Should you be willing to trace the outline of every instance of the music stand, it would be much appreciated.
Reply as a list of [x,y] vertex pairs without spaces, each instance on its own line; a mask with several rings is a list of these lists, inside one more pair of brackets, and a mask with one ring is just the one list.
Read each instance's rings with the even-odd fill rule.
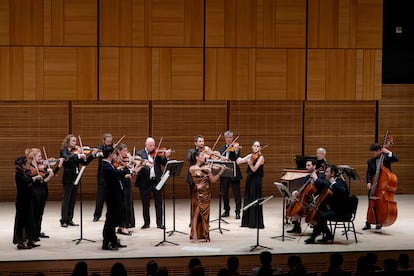
[[[183,161],[169,160],[166,165],[166,170],[170,165],[170,174],[169,176],[173,179],[172,184],[172,188],[173,208],[173,230],[166,232],[170,235],[167,236],[170,236],[176,232],[182,234],[186,235],[189,234],[175,229],[176,218],[175,205],[175,201],[176,197],[175,192],[175,177],[179,176],[183,166],[184,162],[185,161]],[[173,166],[170,164],[174,164],[174,169],[176,170],[173,170]],[[164,225],[165,227],[165,222]]]
[[346,179],[348,183],[348,189],[349,195],[351,192],[350,190],[351,186],[351,180],[355,182],[360,182],[362,181],[360,177],[355,168],[353,168],[347,165],[339,165],[338,168],[339,173],[342,175],[346,176]]
[[169,160],[165,166],[163,176],[162,176],[160,181],[155,188],[159,191],[159,190],[163,189],[163,225],[164,225],[163,230],[163,240],[156,244],[155,246],[157,246],[161,245],[165,243],[169,243],[175,245],[179,245],[179,244],[172,242],[166,240],[166,230],[165,205],[165,188],[164,190],[163,188],[169,177],[172,176],[174,181],[174,177],[179,176],[184,163],[183,161]]
[[[222,177],[235,177],[236,175],[235,165],[235,161],[221,161],[212,159],[208,159],[207,162],[211,162],[213,166],[214,164],[215,163],[221,165],[225,165],[225,166],[230,169],[225,170],[221,176]],[[230,231],[231,230],[227,229],[221,227],[221,222],[223,222],[227,224],[229,224],[228,222],[221,217],[222,207],[222,186],[220,183],[219,194],[219,210],[218,219],[211,220],[210,222],[213,222],[218,221],[218,227],[216,228],[210,229],[210,231],[218,230],[222,235],[224,229],[226,231]]]
[[284,184],[277,182],[272,183],[276,186],[280,193],[282,197],[282,222],[282,235],[271,237],[273,239],[282,238],[282,241],[284,241],[285,237],[291,239],[296,239],[295,237],[287,236],[285,234],[285,219],[284,219],[286,211],[286,202],[288,201],[292,201],[294,200],[290,192],[287,187]]
[[86,166],[82,166],[82,167],[77,176],[74,183],[75,186],[79,185],[79,192],[80,210],[80,237],[71,241],[76,241],[75,245],[76,244],[77,245],[83,240],[85,240],[91,242],[96,242],[95,240],[91,240],[89,239],[83,238],[83,210],[82,191],[82,186],[80,183],[80,181],[86,168]]
[[261,206],[273,197],[273,195],[269,195],[271,196],[259,198],[249,204],[243,208],[243,211],[245,211],[252,207],[252,206],[256,206],[256,228],[257,232],[256,239],[256,245],[253,245],[249,247],[252,248],[248,251],[253,251],[259,247],[264,249],[268,249],[271,250],[273,249],[259,244],[259,206]]

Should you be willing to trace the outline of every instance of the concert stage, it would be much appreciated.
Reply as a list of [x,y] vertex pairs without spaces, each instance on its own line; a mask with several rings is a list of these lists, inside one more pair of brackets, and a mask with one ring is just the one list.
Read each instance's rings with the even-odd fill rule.
[[[38,243],[42,246],[29,250],[18,250],[12,243],[15,207],[13,202],[2,202],[0,212],[1,221],[0,258],[0,272],[15,271],[42,271],[49,275],[66,275],[78,260],[86,260],[91,270],[106,275],[103,271],[109,264],[101,264],[102,260],[113,263],[118,259],[126,265],[132,275],[139,275],[148,260],[154,259],[161,265],[167,266],[170,270],[170,275],[180,275],[185,272],[189,257],[200,256],[204,264],[219,267],[224,266],[228,255],[240,256],[242,268],[248,270],[259,263],[257,255],[264,249],[260,246],[269,247],[274,256],[273,263],[285,268],[288,254],[301,254],[306,266],[316,270],[326,269],[326,261],[330,252],[342,252],[345,257],[345,267],[350,258],[354,261],[348,263],[349,269],[354,269],[354,262],[359,256],[369,251],[378,251],[380,261],[383,252],[396,258],[400,252],[406,251],[411,255],[414,248],[414,211],[413,207],[414,195],[396,195],[399,215],[396,223],[389,227],[385,227],[379,232],[372,230],[362,232],[367,206],[367,196],[359,196],[359,203],[355,225],[359,233],[357,244],[351,232],[347,241],[341,233],[336,234],[334,244],[304,244],[304,240],[310,235],[312,229],[302,224],[303,234],[286,236],[282,242],[282,234],[282,199],[277,196],[264,204],[264,219],[265,229],[259,230],[259,243],[257,243],[257,229],[240,228],[240,220],[234,219],[234,210],[231,210],[231,216],[221,223],[222,234],[219,230],[211,231],[211,243],[192,243],[189,238],[189,200],[176,200],[176,216],[175,229],[186,234],[176,232],[164,239],[163,230],[156,228],[153,202],[151,202],[151,227],[144,230],[139,229],[143,223],[141,204],[140,200],[135,200],[135,209],[136,225],[131,236],[118,235],[122,243],[128,246],[117,251],[105,251],[101,249],[104,218],[97,222],[92,222],[94,207],[94,201],[83,202],[83,238],[89,240],[83,240],[78,244],[72,241],[81,237],[80,227],[61,228],[59,223],[60,213],[60,202],[47,202],[42,229],[51,238],[43,239]],[[172,199],[168,199],[166,205],[166,232],[171,231],[173,227]],[[218,218],[218,200],[212,199],[210,220]],[[75,222],[80,223],[80,205],[77,201]],[[218,221],[210,223],[210,229],[218,228]],[[260,245],[256,250],[250,252],[251,246]],[[156,247],[160,241],[167,241]],[[231,207],[235,206],[231,198]],[[32,275],[23,273],[15,275]]]

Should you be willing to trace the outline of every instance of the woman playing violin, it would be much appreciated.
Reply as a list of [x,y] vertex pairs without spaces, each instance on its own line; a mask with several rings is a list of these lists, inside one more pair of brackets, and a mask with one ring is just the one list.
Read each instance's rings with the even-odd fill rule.
[[[248,163],[247,172],[246,184],[245,188],[244,201],[243,205],[246,206],[255,200],[262,197],[262,180],[264,172],[264,157],[261,153],[261,145],[259,141],[255,141],[252,146],[252,151],[253,152],[242,158],[236,159],[238,164]],[[241,227],[258,228],[264,228],[263,219],[263,212],[262,205],[255,205],[243,212]]]
[[[96,157],[97,149],[93,150],[91,154],[87,156],[82,152],[77,144],[77,138],[72,134],[68,134],[64,139],[60,151],[60,157],[64,159],[63,164],[64,171],[62,175],[63,193],[61,212],[61,216],[60,223],[62,227],[75,226],[79,225],[73,222],[74,211],[77,193],[78,185],[75,185],[74,183],[80,170],[80,165],[86,166]],[[81,153],[76,153],[79,151]]]
[[49,238],[49,236],[42,232],[41,229],[42,220],[45,207],[48,196],[48,183],[54,175],[56,175],[62,165],[63,160],[61,159],[58,165],[54,170],[49,167],[42,161],[42,157],[41,150],[37,148],[26,149],[26,156],[30,163],[30,176],[40,175],[42,179],[39,179],[33,182],[33,212],[35,223],[35,231],[36,239],[41,238]]
[[194,186],[192,198],[192,221],[191,226],[190,239],[195,242],[200,240],[210,241],[209,232],[210,201],[211,199],[210,185],[218,180],[225,170],[224,166],[220,167],[219,171],[215,176],[213,173],[213,169],[208,165],[204,165],[206,158],[204,153],[200,151],[195,151],[192,156],[191,161],[192,166],[190,166],[189,171],[195,186]]

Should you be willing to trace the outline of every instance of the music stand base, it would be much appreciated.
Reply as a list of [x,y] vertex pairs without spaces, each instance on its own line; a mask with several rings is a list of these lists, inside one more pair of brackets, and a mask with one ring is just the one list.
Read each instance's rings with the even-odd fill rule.
[[78,245],[82,240],[92,242],[97,242],[94,240],[92,240],[84,238],[80,238],[72,240],[72,241],[77,242],[74,244]]
[[250,246],[251,249],[248,251],[251,252],[257,249],[258,248],[266,249],[271,250],[273,249],[269,247],[268,247],[258,244]]
[[160,245],[164,245],[164,243],[167,243],[178,246],[180,244],[178,244],[170,241],[164,240],[155,245],[155,247],[156,247]]
[[173,230],[167,232],[168,236],[170,236],[174,234],[175,233],[179,233],[184,235],[188,235],[189,234],[178,230],[173,229]]
[[214,222],[218,221],[222,222],[226,224],[228,224],[230,223],[225,220],[221,218],[219,218],[217,219],[212,220],[209,222]]
[[216,227],[218,228],[214,228],[209,230],[210,232],[213,231],[218,230],[222,235],[223,233],[223,231],[229,231],[231,230],[220,227]]
[[283,242],[285,238],[290,239],[296,239],[296,237],[289,236],[285,235],[281,235],[277,236],[271,237],[271,239],[277,239],[281,238],[282,240]]

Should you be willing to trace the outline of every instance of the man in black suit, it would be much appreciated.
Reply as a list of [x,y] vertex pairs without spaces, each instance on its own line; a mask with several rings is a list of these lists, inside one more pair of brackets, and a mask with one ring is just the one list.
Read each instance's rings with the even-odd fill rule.
[[[202,135],[198,135],[194,137],[194,148],[192,148],[187,151],[187,159],[190,163],[191,161],[191,156],[198,150],[202,150],[204,147],[204,138]],[[185,181],[188,185],[189,183],[190,199],[190,224],[191,226],[192,214],[192,204],[191,200],[194,187],[194,184],[191,178],[191,175],[189,171],[188,171],[186,176]],[[191,163],[190,166],[192,165]]]
[[324,233],[324,237],[319,241],[324,242],[331,241],[333,240],[333,236],[327,224],[327,219],[334,217],[341,217],[345,216],[348,211],[349,194],[347,186],[345,182],[339,177],[338,172],[338,168],[333,165],[329,165],[326,169],[325,173],[326,179],[322,179],[318,178],[315,182],[318,181],[320,185],[324,185],[325,187],[320,196],[328,191],[327,188],[333,195],[326,197],[328,202],[324,201],[319,205],[319,209],[323,211],[318,222],[314,227],[311,236],[307,239],[305,241],[306,244],[310,244],[315,242],[315,238],[322,233]]
[[[223,199],[224,211],[221,216],[224,217],[228,217],[230,213],[229,196],[229,188],[231,186],[235,202],[235,218],[240,220],[241,198],[240,185],[240,181],[242,177],[240,169],[236,162],[235,162],[236,176],[234,177],[221,177],[220,182],[220,186]],[[228,130],[224,134],[226,144],[220,147],[219,151],[222,156],[226,157],[230,161],[236,161],[239,156],[240,158],[240,150],[238,146],[233,147],[234,135],[232,131]],[[228,150],[228,147],[231,145],[232,150]]]
[[[391,163],[400,161],[399,159],[395,154],[385,147],[381,148],[381,146],[377,143],[373,143],[369,149],[371,153],[372,158],[367,161],[367,169],[366,178],[368,194],[368,202],[369,200],[372,185],[371,181],[375,178],[377,163],[383,153],[384,155],[383,165],[391,171]],[[361,230],[366,230],[371,229],[371,225],[366,221],[365,226]],[[376,227],[377,231],[382,228],[382,225],[378,224]]]
[[[103,157],[99,155],[97,174],[97,184],[96,201],[95,212],[94,210],[93,220],[94,222],[99,221],[100,217],[101,217],[104,203],[105,195],[105,182],[103,178],[102,169],[102,161]],[[105,133],[103,136],[103,144],[96,147],[100,150],[102,151],[103,150],[105,146],[112,146],[113,144],[113,136],[109,133]]]
[[156,223],[158,228],[163,229],[164,227],[162,217],[162,191],[154,189],[160,180],[162,175],[162,170],[161,165],[165,166],[171,151],[167,150],[163,156],[156,156],[157,154],[154,138],[148,137],[145,143],[145,148],[136,153],[142,158],[144,167],[140,170],[137,176],[135,185],[138,187],[140,192],[143,211],[143,215],[144,223],[141,229],[149,228],[150,224],[150,214],[149,210],[150,204],[151,194],[153,195],[155,203],[156,215]]
[[130,178],[134,171],[126,167],[121,170],[117,169],[112,165],[112,161],[116,156],[113,146],[105,146],[103,150],[102,169],[102,173],[106,188],[105,203],[106,201],[107,209],[106,218],[103,230],[103,241],[102,250],[117,250],[121,247],[127,247],[119,242],[116,235],[115,228],[121,224],[121,207],[123,194],[122,187],[122,179],[126,177]]
[[[63,193],[62,205],[61,210],[61,216],[60,223],[62,227],[75,226],[79,225],[73,222],[74,209],[76,200],[78,185],[75,185],[74,183],[80,171],[79,165],[88,165],[95,157],[97,150],[93,150],[90,155],[86,156],[79,148],[76,144],[78,139],[72,134],[70,134],[65,137],[60,152],[60,157],[64,159],[63,164],[64,171],[62,175]],[[75,150],[79,151],[78,154]]]

